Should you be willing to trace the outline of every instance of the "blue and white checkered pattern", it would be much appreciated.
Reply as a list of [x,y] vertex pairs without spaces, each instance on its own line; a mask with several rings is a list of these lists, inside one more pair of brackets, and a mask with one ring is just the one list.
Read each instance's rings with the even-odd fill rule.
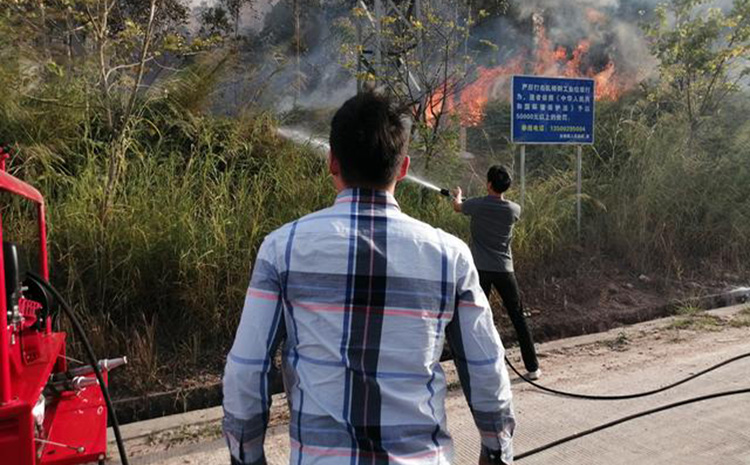
[[284,340],[282,370],[291,410],[290,427],[291,465],[326,464],[358,465],[451,463],[452,443],[446,427],[445,407],[446,383],[439,362],[446,335],[453,352],[461,383],[481,435],[483,447],[500,453],[506,463],[512,463],[512,437],[515,425],[508,374],[503,362],[504,352],[467,245],[453,236],[403,214],[391,193],[360,189],[342,190],[333,206],[304,217],[269,234],[259,250],[236,337],[227,361],[224,379],[224,430],[232,456],[243,464],[265,464],[263,443],[270,405],[269,374],[278,345]]

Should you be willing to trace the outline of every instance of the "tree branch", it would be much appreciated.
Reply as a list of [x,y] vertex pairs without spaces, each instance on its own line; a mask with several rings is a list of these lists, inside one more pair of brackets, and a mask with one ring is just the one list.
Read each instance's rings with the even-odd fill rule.
[[[109,79],[110,75],[114,72],[121,70],[135,67],[142,66],[142,62],[140,61],[134,63],[119,65],[113,67],[108,70],[106,74],[106,78]],[[155,60],[155,56],[152,55],[145,60],[146,63]]]
[[128,103],[122,121],[123,126],[127,124],[129,118],[132,113],[137,96],[145,71],[145,67],[148,61],[147,56],[153,32],[157,7],[157,0],[151,0],[151,3],[148,24],[145,33],[140,55],[140,60],[138,67],[137,77],[133,85]]

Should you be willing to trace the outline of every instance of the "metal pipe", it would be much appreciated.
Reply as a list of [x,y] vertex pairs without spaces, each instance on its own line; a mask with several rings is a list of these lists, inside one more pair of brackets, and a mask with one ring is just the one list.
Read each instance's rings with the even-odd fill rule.
[[[80,376],[85,376],[94,372],[93,365],[87,365],[68,370],[69,371],[54,374],[52,380],[53,383],[64,380]],[[116,368],[127,364],[128,362],[127,357],[120,357],[113,359],[104,359],[99,361],[97,365],[101,371],[106,371],[108,372]]]
[[520,169],[519,167],[520,175],[520,189],[521,193],[520,204],[523,208],[525,205],[526,184],[525,180],[526,170],[525,164],[526,158],[526,146],[521,144],[520,155]]
[[577,166],[576,207],[577,229],[577,233],[579,240],[581,236],[581,223],[582,211],[581,207],[582,187],[582,145],[577,145]]
[[64,392],[75,391],[75,392],[80,391],[87,387],[98,385],[97,377],[77,376],[71,379],[62,379],[57,381],[53,381],[47,384],[44,391],[45,395],[50,396],[58,395]]

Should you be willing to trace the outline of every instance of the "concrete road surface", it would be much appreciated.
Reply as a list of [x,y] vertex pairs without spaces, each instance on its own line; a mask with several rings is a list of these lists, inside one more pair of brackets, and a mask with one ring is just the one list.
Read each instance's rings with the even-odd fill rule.
[[[539,345],[542,376],[540,383],[562,390],[594,394],[623,394],[648,390],[673,382],[728,358],[750,351],[750,313],[738,306],[711,312],[709,316],[669,318],[594,335],[585,336]],[[611,464],[750,465],[750,393],[695,404],[641,418],[517,461],[524,465],[547,464]],[[750,388],[750,358],[745,358],[664,393],[629,401],[597,401],[579,400],[545,394],[512,375],[515,407],[518,423],[514,452],[522,453],[560,438],[633,413],[696,396],[727,390]],[[135,457],[130,461],[135,465],[157,464],[174,465],[197,464],[201,465],[228,464],[229,458],[223,441],[217,438],[219,409],[125,426]],[[476,464],[478,459],[479,438],[460,390],[453,390],[447,400],[449,428],[454,438],[457,464]],[[280,424],[270,429],[266,441],[268,463],[284,465],[288,458],[287,425]],[[517,352],[510,349],[511,359],[520,366]]]

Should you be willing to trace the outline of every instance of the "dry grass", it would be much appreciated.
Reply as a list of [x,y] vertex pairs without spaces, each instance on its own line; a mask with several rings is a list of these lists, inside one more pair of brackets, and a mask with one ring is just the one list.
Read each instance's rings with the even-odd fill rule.
[[737,328],[750,327],[750,306],[747,306],[738,312],[733,316],[729,322],[730,326]]
[[685,306],[677,309],[676,313],[678,316],[666,328],[678,331],[682,330],[699,331],[720,331],[727,323],[719,317],[706,313],[703,309],[692,306]]

